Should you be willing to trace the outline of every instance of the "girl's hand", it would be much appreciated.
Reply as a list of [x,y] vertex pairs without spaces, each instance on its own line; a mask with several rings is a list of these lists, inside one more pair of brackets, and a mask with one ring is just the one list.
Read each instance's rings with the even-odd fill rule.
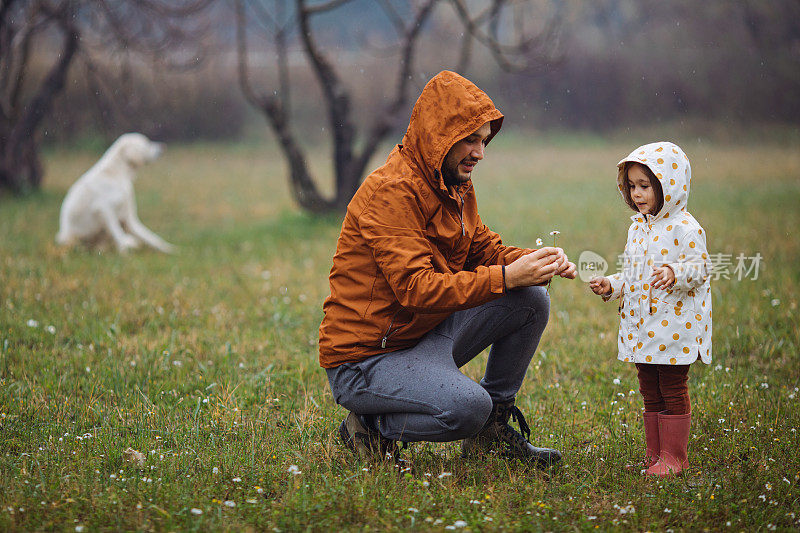
[[610,294],[612,290],[610,281],[605,277],[596,277],[589,281],[589,286],[592,291],[596,294],[602,296],[606,296]]
[[672,287],[676,280],[675,275],[671,267],[667,265],[653,268],[653,274],[650,280],[652,287],[658,289],[668,289]]

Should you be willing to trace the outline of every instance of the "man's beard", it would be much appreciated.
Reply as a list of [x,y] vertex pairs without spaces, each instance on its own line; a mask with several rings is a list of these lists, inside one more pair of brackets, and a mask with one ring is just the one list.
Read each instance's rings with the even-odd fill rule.
[[461,182],[457,174],[450,170],[443,168],[442,176],[443,178],[444,184],[448,187],[456,186]]
[[456,186],[467,181],[471,180],[471,175],[467,175],[467,178],[462,178],[457,169],[459,165],[457,165],[455,170],[444,166],[442,168],[442,177],[445,185],[448,187]]

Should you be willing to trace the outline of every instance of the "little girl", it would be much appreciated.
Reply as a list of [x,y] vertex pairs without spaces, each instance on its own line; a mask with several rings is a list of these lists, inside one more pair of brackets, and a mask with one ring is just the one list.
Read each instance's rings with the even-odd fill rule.
[[686,210],[691,176],[690,164],[683,151],[671,142],[659,142],[642,146],[618,163],[618,187],[627,205],[636,212],[628,232],[622,272],[592,279],[589,284],[594,293],[602,296],[604,300],[619,299],[620,323],[618,345],[618,359],[636,364],[641,393],[645,405],[644,422],[646,445],[644,463],[646,474],[662,477],[679,473],[688,466],[687,451],[691,418],[687,384],[689,365],[699,358],[706,364],[711,363],[712,333],[712,312],[709,277],[712,267],[708,257],[705,232],[692,215]]

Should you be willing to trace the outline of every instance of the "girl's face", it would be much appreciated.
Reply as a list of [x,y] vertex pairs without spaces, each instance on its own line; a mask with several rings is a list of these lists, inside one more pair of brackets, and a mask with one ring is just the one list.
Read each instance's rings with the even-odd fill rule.
[[657,198],[656,193],[651,185],[650,178],[640,165],[631,165],[627,172],[627,180],[631,199],[632,199],[640,213],[653,215],[656,214],[657,204]]

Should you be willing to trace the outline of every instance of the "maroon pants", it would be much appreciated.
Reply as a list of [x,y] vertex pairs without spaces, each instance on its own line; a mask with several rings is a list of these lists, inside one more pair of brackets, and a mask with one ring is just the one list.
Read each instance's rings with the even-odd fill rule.
[[674,415],[690,414],[690,403],[687,386],[689,365],[674,365],[644,364],[636,363],[640,388],[640,392],[644,400],[645,412],[655,412],[668,411]]

